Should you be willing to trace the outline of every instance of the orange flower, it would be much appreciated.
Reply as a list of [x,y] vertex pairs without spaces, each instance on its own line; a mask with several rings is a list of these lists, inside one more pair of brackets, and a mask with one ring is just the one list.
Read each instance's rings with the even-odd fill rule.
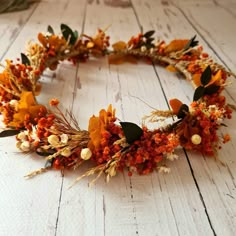
[[17,109],[13,116],[13,121],[9,122],[9,124],[7,125],[14,127],[23,127],[25,119],[27,116],[33,121],[38,115],[38,113],[42,110],[46,111],[46,108],[42,105],[37,104],[33,95],[31,91],[25,91],[21,93],[20,98]]
[[88,147],[92,150],[99,148],[101,139],[102,133],[106,131],[106,128],[109,123],[113,120],[115,119],[115,109],[113,109],[111,103],[106,111],[105,109],[100,110],[99,115],[99,117],[94,116],[94,115],[90,118],[89,123],[88,132],[89,130],[91,140],[88,145]]
[[52,35],[47,37],[41,33],[38,34],[38,39],[42,45],[46,48],[51,48],[51,49],[53,48],[56,52],[60,50],[63,45],[66,45],[66,40],[63,38],[59,37],[55,35]]
[[59,100],[55,98],[53,99],[51,99],[49,103],[51,107],[52,106],[57,106],[59,104]]

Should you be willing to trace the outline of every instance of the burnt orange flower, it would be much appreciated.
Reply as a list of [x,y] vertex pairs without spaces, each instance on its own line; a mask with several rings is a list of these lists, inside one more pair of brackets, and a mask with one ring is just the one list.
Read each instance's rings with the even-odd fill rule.
[[99,117],[94,116],[94,115],[90,118],[89,123],[88,132],[89,130],[91,140],[88,146],[91,150],[98,148],[100,145],[100,143],[102,135],[103,132],[106,131],[106,127],[115,117],[115,109],[113,109],[111,103],[106,111],[105,109],[100,110],[99,115]]
[[47,111],[46,110],[46,108],[42,105],[37,104],[33,95],[31,91],[25,91],[21,93],[20,98],[17,109],[16,110],[13,116],[13,120],[7,124],[10,126],[15,127],[23,127],[25,119],[25,117],[27,117],[31,119],[33,121],[38,115],[41,110]]
[[52,99],[51,99],[49,103],[51,107],[52,106],[57,106],[59,104],[59,100],[55,98],[54,98]]

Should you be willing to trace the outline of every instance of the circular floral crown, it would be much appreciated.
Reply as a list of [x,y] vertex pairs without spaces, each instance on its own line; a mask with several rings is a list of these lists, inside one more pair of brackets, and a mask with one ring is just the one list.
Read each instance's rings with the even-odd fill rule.
[[[50,25],[46,34],[38,33],[38,39],[40,44],[31,42],[28,46],[26,54],[21,53],[21,59],[18,58],[16,63],[8,59],[0,76],[0,110],[6,128],[0,133],[1,137],[16,135],[17,147],[23,152],[34,152],[46,158],[45,167],[28,174],[26,177],[31,177],[51,169],[61,170],[78,168],[84,162],[92,162],[95,166],[77,178],[75,182],[86,176],[97,174],[94,180],[105,173],[107,181],[118,172],[127,169],[130,177],[134,171],[141,175],[146,175],[156,169],[163,172],[170,172],[165,161],[177,159],[175,151],[179,146],[192,151],[197,151],[205,155],[214,156],[221,144],[230,140],[229,134],[218,135],[217,131],[223,124],[224,118],[231,118],[232,110],[236,106],[227,104],[225,98],[222,94],[228,77],[234,74],[212,60],[198,43],[195,36],[189,40],[174,40],[167,44],[159,39],[154,43],[154,31],[150,31],[133,36],[127,43],[122,41],[114,43],[109,50],[109,36],[105,35],[105,30],[98,30],[97,34],[93,37],[84,34],[80,36],[67,25],[61,23],[61,35],[56,35]],[[144,117],[145,122],[156,122],[170,118],[173,120],[170,124],[150,130],[143,121],[142,127],[130,122],[117,122],[114,109],[111,104],[105,109],[100,110],[99,115],[90,117],[88,130],[81,130],[73,114],[68,111],[66,116],[59,107],[59,100],[54,98],[49,101],[50,108],[37,102],[36,97],[41,91],[40,77],[47,68],[55,70],[61,61],[68,60],[75,64],[79,62],[85,62],[92,56],[97,58],[108,55],[109,63],[116,64],[127,62],[133,62],[143,59],[149,63],[155,63],[165,66],[167,70],[181,72],[194,88],[193,102],[189,105],[184,104],[179,100],[175,98],[169,101],[171,110],[153,110],[150,115]]]

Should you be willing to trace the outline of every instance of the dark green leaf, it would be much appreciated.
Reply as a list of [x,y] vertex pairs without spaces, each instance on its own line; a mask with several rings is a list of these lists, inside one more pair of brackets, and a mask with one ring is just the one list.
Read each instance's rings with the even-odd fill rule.
[[36,150],[36,153],[41,156],[48,156],[53,154],[57,151],[50,149],[52,150],[48,149],[50,150]]
[[208,65],[207,67],[203,72],[200,79],[202,84],[203,85],[205,86],[206,85],[210,82],[212,73],[211,70],[210,66]]
[[21,58],[22,64],[26,65],[30,65],[30,61],[28,57],[23,53],[21,53]]
[[182,104],[182,105],[179,110],[177,116],[178,118],[183,119],[189,111],[189,107],[185,104]]
[[122,128],[125,136],[126,138],[127,143],[131,144],[132,143],[137,140],[142,136],[143,132],[143,130],[137,125],[133,123],[129,122],[120,122]]
[[216,85],[212,84],[214,85],[211,85],[205,88],[205,90],[204,94],[211,95],[217,92],[220,88],[220,86]]
[[61,31],[63,35],[63,36],[67,41],[69,38],[69,42],[72,46],[76,41],[78,39],[76,38],[74,33],[69,26],[65,25],[66,24],[61,24]]
[[226,124],[222,123],[219,125],[226,127],[228,127]]
[[44,167],[47,168],[52,167],[53,161],[55,159],[49,159],[51,160],[47,160]]
[[51,34],[54,35],[55,34],[53,29],[51,25],[48,25],[47,31]]
[[155,32],[154,30],[150,30],[152,31],[147,31],[143,36],[146,38],[148,38],[152,36]]
[[195,90],[194,94],[193,101],[197,101],[198,100],[204,95],[205,89],[203,86],[200,86]]
[[19,130],[14,129],[12,130],[5,130],[0,133],[0,137],[4,137],[13,136],[19,133],[21,131]]
[[148,38],[146,43],[150,43],[154,41],[156,39],[154,38],[150,37],[152,38]]
[[77,41],[78,38],[78,31],[76,29],[74,32],[74,36]]
[[195,40],[196,36],[196,35],[192,38],[191,38],[185,46],[183,50],[185,50],[183,51],[190,49],[188,48],[194,47],[198,45],[198,41]]

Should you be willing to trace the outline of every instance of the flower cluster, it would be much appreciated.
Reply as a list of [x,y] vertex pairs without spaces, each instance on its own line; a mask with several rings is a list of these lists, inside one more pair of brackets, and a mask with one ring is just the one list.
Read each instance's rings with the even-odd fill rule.
[[[47,33],[38,33],[39,44],[31,42],[28,46],[26,54],[21,53],[21,63],[19,58],[16,63],[7,59],[3,70],[0,74],[0,111],[7,129],[6,136],[11,129],[16,134],[17,146],[22,152],[34,152],[46,158],[45,167],[33,172],[26,176],[31,177],[50,169],[62,170],[69,169],[74,169],[86,161],[92,161],[95,166],[79,178],[97,173],[97,179],[103,172],[107,177],[107,181],[118,172],[127,169],[129,177],[135,172],[141,175],[147,174],[156,169],[165,173],[170,171],[166,165],[167,160],[174,160],[178,157],[174,152],[179,146],[189,150],[196,151],[209,156],[215,155],[217,149],[221,148],[221,144],[230,140],[228,133],[220,137],[217,131],[223,125],[226,118],[231,118],[232,114],[231,106],[227,104],[223,92],[227,79],[232,73],[227,71],[220,65],[214,62],[198,43],[195,36],[191,40],[181,39],[175,39],[168,44],[162,40],[155,41],[153,30],[133,36],[128,42],[120,41],[112,45],[113,50],[109,50],[110,42],[110,37],[105,34],[105,30],[99,29],[95,36],[89,36],[85,34],[79,36],[77,30],[73,31],[69,26],[61,23],[61,35],[56,35],[50,25]],[[195,90],[192,101],[189,106],[175,98],[170,101],[171,110],[165,111],[155,110],[147,117],[149,121],[154,122],[171,117],[174,119],[173,123],[163,127],[150,130],[145,125],[141,127],[131,122],[117,122],[115,111],[111,105],[100,111],[98,116],[92,116],[89,121],[88,130],[81,130],[74,116],[69,111],[65,114],[59,109],[59,102],[56,98],[50,100],[50,107],[37,103],[36,96],[40,94],[41,87],[40,82],[40,77],[45,69],[55,70],[62,60],[68,60],[74,63],[85,61],[90,57],[99,57],[109,55],[109,63],[119,64],[125,62],[135,62],[139,59],[144,59],[148,62],[157,63],[164,66],[170,71],[179,71],[191,82]]]

